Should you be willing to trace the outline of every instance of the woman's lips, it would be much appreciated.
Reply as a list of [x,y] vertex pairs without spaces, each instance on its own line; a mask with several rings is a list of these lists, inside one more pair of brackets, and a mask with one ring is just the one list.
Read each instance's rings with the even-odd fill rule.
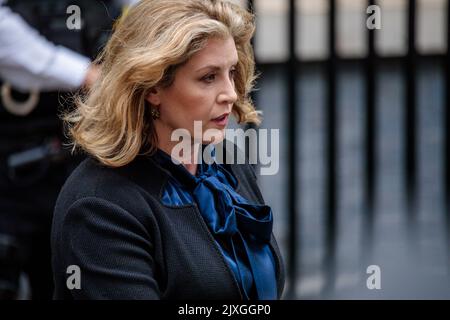
[[229,114],[223,114],[223,115],[214,119],[212,119],[213,122],[220,126],[226,126],[228,121]]

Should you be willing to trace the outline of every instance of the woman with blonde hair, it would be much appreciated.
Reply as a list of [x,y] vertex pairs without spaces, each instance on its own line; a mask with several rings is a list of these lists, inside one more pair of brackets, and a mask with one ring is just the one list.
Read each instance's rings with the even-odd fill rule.
[[[229,117],[233,114],[239,123],[259,123],[260,119],[249,97],[255,78],[253,51],[250,42],[254,32],[254,16],[238,6],[227,1],[195,0],[142,0],[118,22],[108,43],[98,58],[102,66],[101,76],[89,92],[81,93],[77,101],[77,108],[64,116],[74,149],[83,151],[88,157],[72,174],[60,192],[55,209],[52,231],[52,261],[54,273],[55,299],[280,299],[284,285],[284,264],[272,231],[273,217],[271,208],[265,204],[256,182],[256,176],[251,165],[232,162],[220,163],[215,156],[221,152],[234,155],[243,153],[231,143],[225,143],[224,134]],[[172,137],[177,130],[182,130],[188,137],[188,147],[178,154],[174,152],[180,142]],[[195,161],[207,152],[213,161]],[[72,283],[71,272],[79,272],[78,282]],[[197,128],[206,134],[195,137]]]

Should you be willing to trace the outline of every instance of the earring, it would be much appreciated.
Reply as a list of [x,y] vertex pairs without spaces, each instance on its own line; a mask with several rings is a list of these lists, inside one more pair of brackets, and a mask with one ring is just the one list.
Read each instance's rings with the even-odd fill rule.
[[160,117],[160,113],[159,109],[155,108],[152,108],[151,111],[152,118],[155,120],[159,118]]

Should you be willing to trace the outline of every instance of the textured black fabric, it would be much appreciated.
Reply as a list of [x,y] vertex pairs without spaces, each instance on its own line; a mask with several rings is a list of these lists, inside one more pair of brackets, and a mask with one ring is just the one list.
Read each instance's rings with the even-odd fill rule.
[[[195,204],[178,207],[165,206],[160,200],[169,174],[149,156],[138,156],[133,162],[120,168],[107,168],[92,159],[87,159],[74,171],[62,189],[56,204],[52,229],[52,262],[55,285],[54,299],[243,299],[239,286],[206,225]],[[246,198],[262,204],[264,201],[256,183],[256,177],[250,164],[235,164],[228,167],[239,181],[236,191]],[[273,233],[270,246],[275,255],[279,299],[282,295],[285,279],[284,264]],[[78,265],[81,271],[81,289],[66,289],[67,269],[70,265]]]

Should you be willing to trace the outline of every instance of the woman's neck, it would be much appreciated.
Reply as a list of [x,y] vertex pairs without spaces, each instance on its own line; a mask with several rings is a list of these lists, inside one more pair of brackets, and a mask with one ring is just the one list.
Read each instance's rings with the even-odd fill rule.
[[201,144],[192,142],[184,144],[179,153],[178,152],[172,153],[173,148],[181,142],[174,141],[176,142],[170,141],[160,141],[158,147],[160,149],[172,157],[173,157],[185,167],[191,174],[195,176],[197,171],[197,162],[198,156],[201,151]]

